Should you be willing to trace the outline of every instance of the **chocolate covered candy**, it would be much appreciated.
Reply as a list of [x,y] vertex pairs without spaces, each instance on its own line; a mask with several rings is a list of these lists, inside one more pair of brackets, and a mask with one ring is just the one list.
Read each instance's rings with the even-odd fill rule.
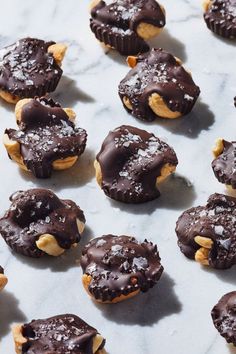
[[236,0],[204,0],[204,19],[209,29],[216,34],[223,37],[231,39],[236,39]]
[[146,292],[155,285],[161,276],[163,269],[161,264],[157,246],[146,240],[143,242],[138,242],[134,237],[124,236],[105,235],[94,239],[86,245],[82,252],[81,264],[83,271],[83,284],[86,290],[92,298],[99,302],[106,303],[114,303],[119,302],[134,296],[140,292]]
[[59,104],[48,98],[36,98],[32,99],[25,99],[18,102],[16,106],[16,119],[20,130],[10,129],[6,130],[4,136],[4,144],[11,159],[17,162],[22,169],[31,171],[37,178],[47,178],[51,176],[52,170],[62,170],[70,168],[77,160],[79,155],[83,153],[85,149],[87,137],[86,131],[75,126],[74,122],[75,114],[71,109],[63,109]]
[[212,310],[211,314],[213,322],[220,335],[224,337],[228,343],[233,343],[234,346],[236,346],[236,291],[234,291],[224,295],[214,307]]
[[91,12],[90,27],[98,40],[107,46],[116,49],[121,55],[133,55],[146,51],[150,48],[145,41],[159,34],[165,25],[165,9],[155,0],[121,0],[107,1],[92,0]]
[[212,194],[208,200],[206,206],[202,206],[194,207],[184,212],[177,221],[176,230],[179,247],[186,257],[194,259],[204,265],[209,265],[214,268],[224,269],[229,268],[236,263],[236,198],[220,194]]
[[0,96],[9,103],[15,103],[20,99],[44,95],[55,90],[62,75],[62,70],[60,67],[67,47],[63,44],[52,42],[46,42],[42,40],[31,38],[23,38],[15,43],[0,50]]
[[158,184],[164,180],[168,176],[175,171],[178,161],[175,152],[169,145],[162,141],[153,134],[143,130],[130,126],[121,126],[110,132],[103,142],[100,152],[97,155],[95,163],[96,175],[97,180],[106,195],[113,199],[127,203],[140,203],[149,201],[157,198],[160,194],[158,188]]
[[21,325],[14,326],[13,331],[13,335],[15,343],[16,354],[87,354],[105,354],[104,346],[105,342],[104,338],[97,332],[97,330],[89,325],[80,318],[72,314],[66,314],[62,315],[58,315],[47,319],[33,320],[29,323]]
[[8,281],[8,280],[4,273],[4,269],[0,266],[0,291],[3,290],[3,289],[6,285]]
[[9,209],[0,220],[0,232],[5,241],[11,249],[17,253],[27,256],[34,257],[41,257],[46,254],[53,256],[60,256],[65,250],[74,246],[80,241],[81,235],[84,229],[85,219],[83,211],[72,201],[59,199],[52,191],[45,189],[29,189],[31,190],[17,192],[10,197],[11,205]]
[[212,163],[212,168],[215,175],[219,182],[223,183],[232,188],[236,190],[236,141],[230,142],[223,139],[218,139],[215,147],[213,151],[215,158]]
[[123,80],[119,84],[118,92],[125,109],[134,116],[139,119],[147,121],[152,121],[158,117],[174,119],[189,113],[192,109],[200,93],[200,89],[194,82],[190,73],[184,69],[180,60],[162,49],[153,49],[149,52],[135,57],[128,57],[128,63],[132,68]]

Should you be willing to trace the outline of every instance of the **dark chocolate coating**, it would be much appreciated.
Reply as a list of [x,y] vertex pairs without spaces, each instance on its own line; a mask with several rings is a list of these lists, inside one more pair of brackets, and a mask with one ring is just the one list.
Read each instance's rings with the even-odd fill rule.
[[0,274],[4,274],[4,270],[0,265]]
[[195,236],[209,237],[213,241],[213,245],[210,251],[208,259],[210,267],[221,269],[229,268],[235,264],[236,264],[236,198],[220,194],[214,194],[209,197],[206,206],[202,206],[194,207],[184,212],[179,218],[176,225],[176,231],[178,239],[178,244],[182,252],[189,258],[193,259],[197,250],[201,247],[194,240]]
[[[93,354],[93,339],[98,334],[97,330],[90,326],[80,318],[72,314],[65,314],[52,317],[47,319],[39,320],[34,320],[29,323],[22,326],[22,334],[28,341],[22,345],[22,354]],[[105,342],[104,340],[99,350],[104,347]]]
[[79,242],[81,237],[79,233],[76,220],[78,219],[85,224],[85,219],[83,211],[71,200],[60,200],[52,191],[45,189],[29,189],[31,190],[17,192],[10,197],[11,205],[9,209],[0,220],[0,233],[10,248],[17,253],[36,258],[47,254],[36,247],[36,242],[42,234],[50,234],[54,236],[61,248],[68,249],[75,243]]
[[86,131],[80,128],[75,127],[74,123],[70,121],[68,116],[58,103],[55,103],[52,99],[40,98],[35,98],[23,106],[19,130],[7,129],[5,132],[11,140],[17,141],[20,145],[20,150],[25,166],[38,178],[46,178],[50,177],[53,169],[52,163],[56,160],[81,155],[85,149],[87,137]]
[[167,163],[176,166],[178,162],[175,152],[169,145],[162,141],[154,135],[143,130],[130,126],[121,126],[108,134],[103,143],[101,149],[96,158],[101,167],[102,177],[102,188],[106,195],[116,200],[128,203],[141,203],[157,198],[160,194],[156,186],[156,178],[160,176],[162,167]]
[[87,244],[82,252],[81,265],[84,273],[92,277],[92,280],[89,286],[89,291],[95,299],[103,301],[111,301],[121,295],[128,295],[133,292],[139,290],[143,292],[147,291],[155,285],[161,276],[163,269],[161,264],[157,246],[146,240],[140,244],[134,237],[106,235],[92,240]]
[[224,295],[214,307],[212,310],[211,314],[213,322],[220,335],[224,337],[228,343],[233,343],[236,347],[236,291],[234,291]]
[[147,23],[155,26],[161,28],[165,26],[165,15],[156,0],[117,0],[106,5],[106,1],[100,1],[91,11],[90,27],[98,40],[114,48],[123,55],[134,55],[141,52],[145,52],[149,50],[149,46],[137,33],[137,28],[140,23]]
[[[152,94],[156,93],[160,95],[169,109],[174,112],[178,112],[184,115],[189,113],[192,109],[200,93],[200,89],[195,84],[190,74],[178,63],[173,55],[161,49],[153,49],[149,52],[138,56],[137,61],[137,65],[131,69],[124,79],[120,82],[118,90],[121,99],[125,109],[134,116],[139,119],[147,121],[153,121],[157,117],[149,105],[149,98]],[[124,105],[123,98],[128,97],[132,106],[132,110],[130,110]]]
[[49,92],[51,92],[55,90],[63,72],[59,65],[56,62],[52,54],[47,52],[49,46],[56,43],[54,42],[46,42],[42,40],[31,38],[24,38],[9,46],[4,48],[0,52],[0,89],[20,98],[27,98],[37,96],[42,96]]
[[213,0],[208,10],[204,14],[204,18],[208,28],[215,33],[223,37],[227,38],[236,39],[236,0]]
[[213,170],[215,175],[219,182],[232,186],[233,189],[236,189],[236,141],[230,142],[223,140],[223,144],[224,148],[223,152],[216,158],[213,160],[212,165]]

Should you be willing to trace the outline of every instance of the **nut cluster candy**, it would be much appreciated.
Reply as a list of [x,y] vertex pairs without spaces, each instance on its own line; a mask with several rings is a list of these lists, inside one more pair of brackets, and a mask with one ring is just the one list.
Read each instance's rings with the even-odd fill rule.
[[72,314],[65,314],[63,315],[59,315],[45,319],[33,320],[29,323],[15,326],[13,329],[13,333],[15,344],[16,354],[42,354],[46,353],[65,354],[105,354],[104,348],[105,342],[104,338],[97,332],[97,330],[89,325],[80,318]]
[[74,122],[75,114],[71,109],[63,109],[59,104],[48,98],[36,98],[32,99],[25,99],[18,102],[16,106],[16,119],[20,130],[10,129],[6,130],[4,136],[4,143],[10,158],[18,163],[21,168],[25,170],[29,170],[38,178],[47,178],[51,176],[52,170],[64,170],[70,168],[77,160],[79,155],[83,153],[85,149],[87,137],[86,131],[75,126]]
[[123,0],[105,1],[93,0],[92,4],[90,24],[91,30],[99,41],[110,47],[115,49],[123,55],[129,55],[147,51],[149,47],[145,41],[159,34],[165,25],[165,9],[155,0]]
[[179,218],[177,222],[176,229],[178,240],[178,244],[182,252],[189,258],[194,259],[203,265],[209,265],[214,268],[224,269],[229,268],[236,264],[236,198],[220,194],[212,194],[208,200],[206,206],[202,206],[194,207],[184,212]]
[[17,253],[27,256],[34,257],[41,257],[47,254],[53,256],[59,256],[66,250],[77,244],[80,240],[85,224],[85,219],[83,211],[71,200],[60,200],[52,191],[45,189],[32,189],[27,191],[19,191],[12,195],[10,199],[12,203],[9,209],[0,220],[0,232],[5,241],[11,249]]
[[83,284],[90,296],[99,302],[108,303],[116,303],[137,295],[140,291],[145,292],[154,286],[160,278],[163,271],[158,251],[157,246],[146,240],[140,244],[134,237],[107,235],[91,240],[85,247],[82,253],[81,265],[84,273],[83,278]]
[[175,171],[178,161],[175,152],[169,145],[162,141],[153,134],[143,130],[130,126],[122,126],[110,132],[103,142],[101,149],[96,158],[95,165],[97,181],[106,195],[113,199],[127,203],[140,203],[149,201],[157,198],[160,194],[158,187],[159,183],[163,181],[168,176]]
[[6,285],[8,281],[7,277],[4,275],[4,270],[0,265],[0,291],[3,290],[3,289]]
[[123,80],[119,83],[119,94],[125,109],[135,117],[142,120],[151,121],[158,117],[165,118],[176,118],[189,113],[192,109],[200,93],[200,89],[194,82],[190,73],[184,69],[180,60],[162,49],[153,49],[149,52],[135,57],[128,57],[128,63],[132,68]]
[[53,42],[46,42],[42,40],[31,38],[24,38],[9,46],[0,50],[0,96],[6,101],[10,103],[15,103],[20,99],[38,96],[43,96],[47,93],[54,91],[62,75],[62,70],[60,67],[67,48],[65,45]]
[[217,142],[216,146],[213,151],[215,158],[212,163],[212,168],[216,177],[219,182],[226,184],[226,186],[233,187],[231,188],[236,189],[236,141],[230,142],[220,138]]
[[234,291],[224,295],[214,307],[212,310],[211,314],[213,322],[220,335],[224,337],[228,343],[233,343],[235,347],[236,345],[236,291]]
[[236,39],[236,4],[235,0],[205,0],[204,5],[204,11],[205,9],[204,18],[207,26],[211,31],[220,36],[231,39]]

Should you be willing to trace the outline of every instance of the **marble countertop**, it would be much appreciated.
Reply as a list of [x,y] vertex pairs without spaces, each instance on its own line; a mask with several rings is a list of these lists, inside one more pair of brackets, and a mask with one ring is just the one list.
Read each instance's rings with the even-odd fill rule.
[[[88,131],[88,146],[79,163],[69,171],[54,174],[50,180],[36,180],[30,175],[22,172],[8,158],[4,147],[0,144],[0,167],[1,215],[9,206],[8,196],[15,191],[39,186],[53,189],[60,197],[74,199],[85,212],[87,223],[82,245],[93,237],[108,233],[133,235],[142,240],[146,237],[158,244],[165,272],[158,285],[146,294],[117,305],[95,305],[86,294],[81,285],[81,270],[76,261],[79,257],[81,246],[59,258],[32,259],[12,254],[4,242],[0,239],[0,263],[4,268],[10,282],[0,296],[0,354],[13,354],[14,350],[10,329],[13,323],[65,313],[75,313],[99,330],[107,340],[106,348],[109,354],[221,354],[236,353],[220,336],[213,326],[210,315],[211,308],[225,292],[235,290],[235,269],[224,271],[208,270],[185,258],[179,251],[174,230],[176,220],[182,211],[194,205],[205,203],[210,193],[225,192],[224,186],[218,183],[214,177],[210,165],[212,158],[211,149],[217,137],[235,139],[236,110],[233,105],[233,98],[236,94],[235,63],[234,59],[235,44],[216,37],[206,27],[202,17],[202,8],[199,0],[161,0],[167,11],[167,24],[165,30],[152,44],[170,51],[181,59],[192,72],[194,79],[201,89],[201,97],[191,114],[186,117],[172,121],[160,120],[150,123],[138,121],[126,113],[122,106],[117,93],[117,86],[128,70],[124,58],[113,52],[105,54],[89,29],[88,0],[12,0],[1,3],[0,20],[0,47],[5,46],[24,36],[33,36],[67,43],[69,48],[63,64],[64,75],[54,95],[64,106],[72,107],[76,111],[79,124]],[[162,195],[158,200],[142,205],[130,206],[108,200],[98,187],[94,177],[93,162],[95,155],[108,131],[122,124],[130,124],[148,130],[163,138],[175,148],[179,161],[177,173],[161,187]],[[13,107],[0,102],[0,131],[15,126]]]

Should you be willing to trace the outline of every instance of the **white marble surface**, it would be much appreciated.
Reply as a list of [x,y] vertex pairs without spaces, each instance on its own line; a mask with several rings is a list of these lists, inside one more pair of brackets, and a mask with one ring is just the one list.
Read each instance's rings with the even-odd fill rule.
[[[89,136],[87,150],[76,167],[69,172],[56,173],[52,179],[42,181],[22,172],[8,159],[4,147],[0,145],[0,167],[1,215],[9,205],[8,197],[13,191],[39,186],[52,188],[61,197],[74,199],[85,211],[87,223],[83,244],[90,238],[108,233],[121,234],[131,234],[142,240],[146,237],[158,244],[165,272],[157,287],[148,293],[118,305],[108,306],[95,305],[81,287],[81,269],[74,261],[79,258],[79,250],[71,252],[58,259],[30,259],[12,254],[4,242],[0,241],[0,264],[4,267],[10,282],[0,296],[0,354],[14,354],[10,328],[13,323],[69,312],[77,314],[98,329],[107,339],[106,347],[109,354],[222,354],[235,353],[217,333],[211,322],[210,311],[221,295],[235,289],[236,280],[235,269],[227,271],[210,271],[187,259],[181,254],[176,244],[175,221],[183,210],[199,203],[204,203],[212,192],[224,192],[224,187],[215,180],[210,165],[212,159],[211,148],[216,138],[220,136],[235,140],[236,111],[233,105],[233,98],[236,93],[235,68],[235,45],[216,37],[208,31],[202,18],[202,8],[199,0],[161,0],[167,11],[167,25],[165,31],[153,44],[165,48],[182,59],[201,88],[201,97],[192,113],[187,117],[173,121],[158,120],[150,124],[137,121],[124,111],[117,94],[117,85],[128,70],[124,59],[113,52],[105,55],[88,28],[88,0],[10,0],[1,3],[0,20],[0,43],[1,47],[25,36],[35,36],[39,38],[66,42],[70,46],[63,65],[64,75],[54,96],[65,106],[70,106],[77,112],[79,124],[87,130]],[[178,173],[162,187],[162,198],[144,205],[128,206],[108,200],[95,183],[92,161],[104,138],[110,129],[127,123],[146,129],[167,140],[176,150],[179,160]],[[5,128],[15,127],[13,108],[0,102],[0,127],[2,135]]]

